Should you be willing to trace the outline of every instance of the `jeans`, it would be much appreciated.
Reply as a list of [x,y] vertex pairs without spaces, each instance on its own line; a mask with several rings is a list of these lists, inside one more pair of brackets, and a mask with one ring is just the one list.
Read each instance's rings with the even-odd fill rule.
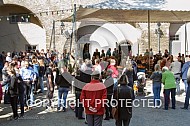
[[122,122],[123,122],[123,126],[129,126],[130,120],[130,119],[126,120],[116,120],[116,126],[122,126]]
[[87,115],[87,120],[88,126],[102,126],[103,116],[104,115]]
[[180,94],[180,77],[175,77],[176,81],[176,90],[177,94]]
[[185,92],[187,92],[188,84],[187,85],[187,81],[188,80],[184,79],[183,80],[185,87]]
[[173,109],[175,109],[175,105],[176,101],[175,97],[176,93],[176,88],[171,88],[173,89],[164,89],[165,91],[165,99],[164,97],[165,101],[165,109],[168,110],[169,104],[168,106],[169,102],[170,93],[171,91],[172,106]]
[[189,104],[190,92],[190,84],[187,89],[185,100],[184,107],[185,108],[189,109],[188,108]]
[[43,77],[39,77],[40,88],[42,93],[44,92],[44,88]]
[[116,89],[118,85],[118,81],[117,78],[113,78],[114,82],[114,89]]
[[25,81],[23,82],[24,84],[23,83],[24,89],[24,100],[25,106],[31,105],[34,99],[33,98],[33,93],[34,85],[30,83],[32,82],[27,82]]
[[67,107],[66,106],[66,101],[69,89],[70,88],[67,88],[59,87],[58,92],[58,108],[61,107],[62,104],[63,108]]
[[154,82],[153,87],[154,101],[154,106],[156,107],[160,106],[160,97],[161,87],[161,83],[157,82],[159,83]]
[[34,100],[34,96],[33,92],[35,87],[35,84],[31,84],[30,95],[30,102],[31,100],[30,104],[32,107]]

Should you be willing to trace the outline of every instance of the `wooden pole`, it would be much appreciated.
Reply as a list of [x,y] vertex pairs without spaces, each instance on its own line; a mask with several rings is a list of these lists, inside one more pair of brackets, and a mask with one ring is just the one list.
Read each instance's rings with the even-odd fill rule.
[[55,51],[56,50],[55,41],[55,21],[53,21],[53,31],[54,35],[53,44],[53,50]]
[[[76,31],[75,27],[76,29],[76,4],[74,4],[74,8],[73,17],[72,24],[73,22],[72,27],[71,39],[70,44],[70,56],[72,51],[72,46],[73,36],[76,37],[75,33]],[[70,59],[69,62],[70,64]],[[76,39],[75,37],[74,39]]]
[[55,26],[55,21],[53,19],[53,24],[51,37],[50,42],[49,50],[51,50],[51,47],[53,39]]
[[149,72],[150,70],[150,11],[148,9],[148,42],[149,56]]

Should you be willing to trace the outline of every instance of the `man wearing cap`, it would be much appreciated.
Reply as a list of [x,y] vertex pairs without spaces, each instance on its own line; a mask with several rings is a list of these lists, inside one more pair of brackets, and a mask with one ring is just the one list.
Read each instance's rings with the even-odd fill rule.
[[105,108],[104,101],[106,100],[107,96],[107,91],[105,85],[99,81],[100,75],[100,73],[99,72],[95,70],[92,74],[92,79],[90,83],[88,83],[83,87],[82,92],[80,98],[80,99],[83,104],[85,108],[85,112],[87,116],[87,120],[88,126],[102,126],[103,114],[104,116]]
[[104,120],[109,120],[111,118],[112,119],[113,118],[112,114],[111,99],[111,98],[113,94],[114,81],[112,77],[112,75],[113,71],[110,69],[109,68],[106,72],[107,77],[106,78],[105,82],[104,83],[107,89],[107,95],[108,105],[106,107],[106,116]]

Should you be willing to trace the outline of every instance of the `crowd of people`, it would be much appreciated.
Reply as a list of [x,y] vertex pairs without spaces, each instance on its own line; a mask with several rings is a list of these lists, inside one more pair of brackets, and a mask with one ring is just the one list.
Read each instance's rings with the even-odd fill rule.
[[[129,125],[132,114],[132,107],[117,107],[118,111],[117,118],[112,112],[111,99],[129,99],[134,100],[135,98],[133,89],[134,87],[134,81],[138,79],[137,72],[144,72],[148,78],[152,79],[153,81],[154,104],[155,108],[161,103],[159,102],[162,83],[164,86],[164,109],[168,111],[170,96],[171,92],[172,105],[172,109],[176,109],[175,100],[175,94],[180,95],[181,91],[180,86],[180,80],[183,80],[185,87],[186,98],[184,106],[182,109],[188,109],[189,101],[190,83],[189,78],[190,72],[188,69],[190,65],[190,58],[179,53],[179,57],[173,57],[166,49],[163,55],[160,53],[153,55],[153,51],[147,49],[144,55],[131,56],[131,55],[127,56],[121,53],[116,49],[111,53],[111,48],[109,48],[105,54],[103,49],[101,53],[97,49],[93,54],[92,59],[88,51],[85,51],[83,58],[77,58],[66,51],[59,53],[55,51],[46,50],[27,52],[12,53],[8,52],[6,55],[4,51],[0,56],[0,65],[2,77],[1,87],[2,85],[5,89],[4,98],[4,103],[11,103],[14,119],[18,119],[20,117],[24,117],[24,109],[30,109],[31,111],[35,98],[34,96],[45,92],[43,87],[47,87],[46,95],[49,101],[46,108],[51,110],[52,106],[51,100],[53,97],[56,85],[58,88],[58,100],[57,111],[66,111],[66,102],[68,93],[72,84],[74,84],[76,101],[75,112],[75,116],[79,119],[86,119],[86,123],[90,126],[94,125],[97,126],[101,126],[104,115],[105,115],[105,120],[116,118],[116,125],[121,126],[123,122],[125,126]],[[95,106],[96,99],[100,99],[100,101],[108,100],[107,105],[105,106],[101,104]],[[128,106],[128,103],[119,101],[117,106]],[[21,114],[18,116],[18,106],[20,106]],[[0,101],[2,94],[0,89],[0,91]],[[86,116],[82,115],[85,110]],[[88,103],[86,99],[91,99]]]

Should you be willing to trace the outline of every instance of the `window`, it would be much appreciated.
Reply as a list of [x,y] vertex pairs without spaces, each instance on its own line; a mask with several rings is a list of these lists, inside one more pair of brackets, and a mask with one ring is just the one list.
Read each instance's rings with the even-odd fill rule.
[[35,45],[26,45],[25,48],[26,51],[32,51],[37,50],[37,47],[39,46]]
[[175,41],[179,40],[179,35],[170,35],[170,41]]
[[10,18],[11,16],[10,23],[26,22],[26,23],[29,22],[30,22],[30,15],[28,14],[9,14],[11,15]]

